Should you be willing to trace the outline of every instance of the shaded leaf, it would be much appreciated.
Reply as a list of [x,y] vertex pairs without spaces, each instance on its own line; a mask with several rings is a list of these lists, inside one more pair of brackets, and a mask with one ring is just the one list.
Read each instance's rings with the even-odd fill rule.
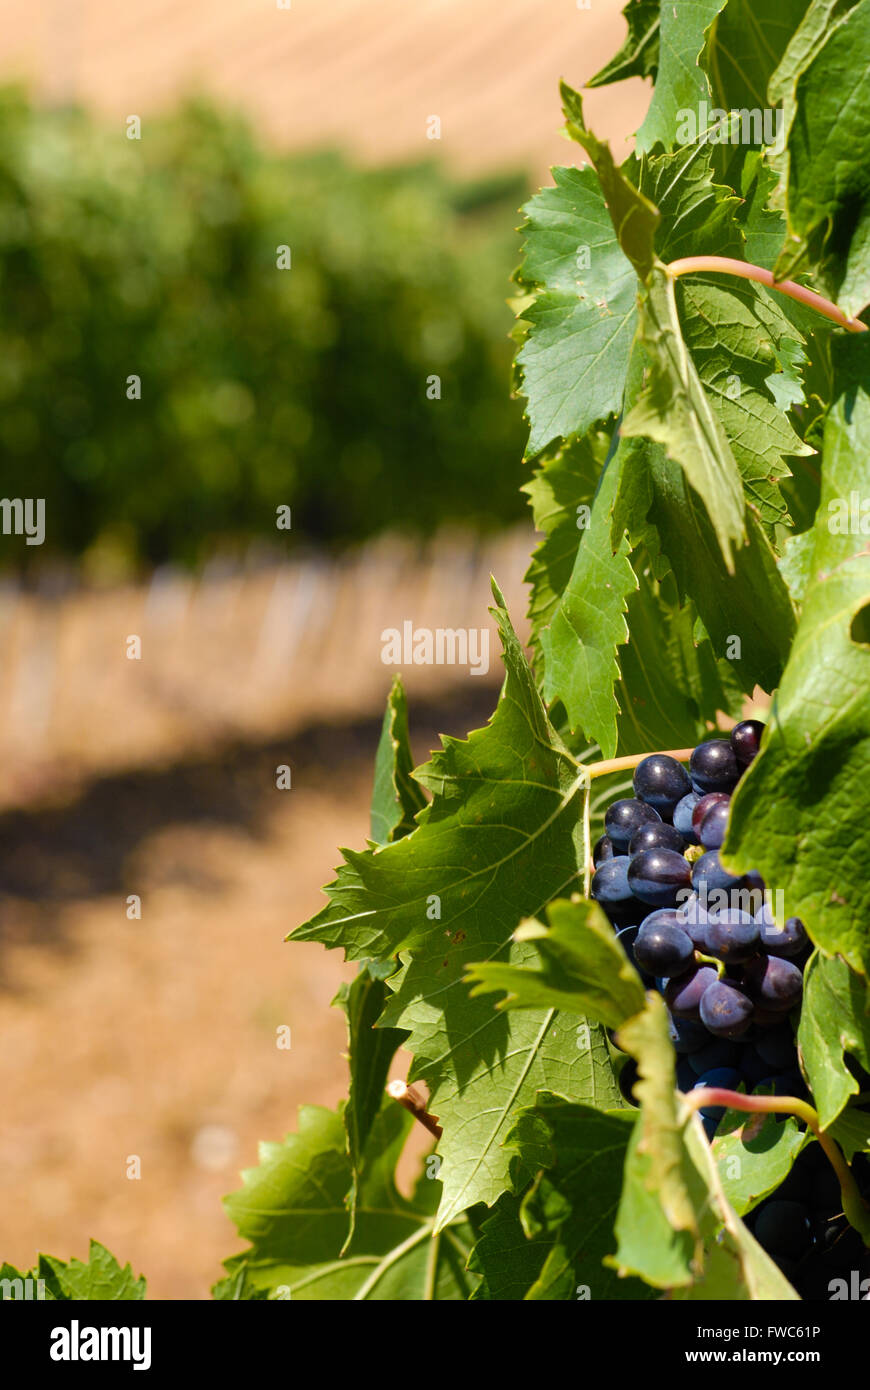
[[655,80],[659,56],[660,0],[630,0],[622,12],[628,26],[628,32],[624,43],[616,55],[585,84],[591,88],[600,87],[631,77],[651,78]]
[[739,472],[724,430],[712,408],[684,343],[675,299],[674,282],[662,268],[651,273],[648,291],[642,301],[641,330],[650,365],[647,387],[622,424],[625,436],[642,435],[663,445],[670,457],[680,464],[688,484],[705,501],[714,533],[727,568],[733,572],[732,550],[745,536],[743,491]]
[[795,1118],[789,1117],[782,1122],[775,1114],[762,1115],[728,1111],[721,1121],[712,1143],[713,1157],[717,1165],[723,1192],[736,1213],[741,1217],[753,1208],[765,1197],[775,1191],[786,1178],[797,1155],[806,1142],[806,1133],[799,1130]]
[[421,789],[411,776],[413,763],[409,740],[406,696],[400,676],[396,675],[389,695],[376,757],[371,809],[371,839],[381,846],[413,830],[415,814],[427,803]]
[[433,1237],[433,1214],[438,1198],[438,1180],[422,1180],[411,1203],[398,1194],[392,1177],[412,1120],[402,1108],[389,1102],[377,1120],[361,1185],[354,1238],[347,1252],[343,1253],[350,1219],[344,1199],[352,1180],[342,1115],[315,1106],[300,1110],[298,1131],[280,1142],[260,1145],[260,1165],[243,1173],[243,1188],[224,1200],[227,1213],[251,1248],[227,1263],[231,1276],[214,1290],[217,1298],[250,1297],[266,1293],[270,1298],[300,1300],[465,1300],[475,1282],[464,1273],[474,1236],[466,1222],[459,1222],[439,1238]]
[[852,1096],[859,1094],[859,1084],[845,1063],[846,1052],[870,1072],[870,995],[866,982],[841,959],[815,951],[806,968],[798,1041],[802,1065],[807,1077],[822,1127],[826,1129],[837,1119]]
[[475,995],[506,990],[506,997],[498,1007],[503,1009],[558,1008],[589,1017],[614,1028],[644,1007],[644,993],[638,974],[628,960],[602,910],[593,902],[577,900],[552,902],[547,910],[548,927],[537,921],[526,922],[515,932],[516,939],[533,945],[538,968],[513,966],[499,961],[470,965],[467,976]]

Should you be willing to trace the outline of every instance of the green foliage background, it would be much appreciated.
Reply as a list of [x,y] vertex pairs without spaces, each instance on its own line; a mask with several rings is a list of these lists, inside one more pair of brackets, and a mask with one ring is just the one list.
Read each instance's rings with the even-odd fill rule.
[[[194,103],[159,121],[145,123],[140,141],[77,110],[38,111],[19,89],[0,92],[0,423],[5,495],[47,498],[47,552],[88,552],[94,563],[198,559],[207,548],[249,536],[275,537],[275,507],[291,505],[294,531],[319,541],[343,542],[392,524],[426,530],[448,517],[476,525],[495,525],[524,515],[518,492],[523,434],[520,406],[509,407],[511,313],[505,302],[516,252],[516,211],[527,190],[519,175],[460,186],[433,165],[360,172],[334,152],[291,157],[263,149],[240,118]],[[142,377],[142,400],[126,399],[129,374]],[[442,399],[426,400],[427,377],[441,376]],[[291,247],[292,270],[277,270],[277,247]],[[19,558],[32,563],[36,552],[21,545]]]

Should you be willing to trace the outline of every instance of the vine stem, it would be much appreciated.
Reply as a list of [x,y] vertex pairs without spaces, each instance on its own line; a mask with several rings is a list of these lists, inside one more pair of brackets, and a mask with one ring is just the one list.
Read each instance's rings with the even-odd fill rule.
[[772,273],[763,267],[731,258],[715,256],[697,256],[678,259],[669,263],[665,268],[671,278],[695,272],[709,271],[730,274],[759,283],[805,305],[852,332],[867,332],[868,326],[859,320],[848,317],[840,308],[821,295],[791,280],[776,281]]
[[699,950],[694,950],[694,957],[697,962],[715,968],[717,972],[718,979],[722,980],[725,976],[726,967],[723,961],[703,953]]
[[[590,780],[610,773],[634,768],[650,754],[645,752],[637,754],[606,760],[596,764],[587,765],[583,768]],[[678,761],[688,761],[694,749],[690,748],[673,750],[664,750],[665,755],[669,756]]]
[[723,1088],[702,1087],[683,1095],[683,1100],[688,1109],[696,1111],[707,1105],[754,1113],[777,1113],[792,1114],[805,1122],[820,1144],[836,1174],[840,1187],[844,1213],[850,1223],[861,1235],[865,1245],[870,1246],[870,1209],[861,1196],[853,1175],[837,1143],[821,1129],[818,1113],[812,1106],[796,1097],[784,1096],[750,1096]]
[[437,1138],[441,1138],[443,1132],[441,1127],[438,1123],[438,1117],[428,1113],[422,1098],[416,1090],[400,1079],[389,1082],[386,1088],[387,1094],[410,1112],[419,1123]]

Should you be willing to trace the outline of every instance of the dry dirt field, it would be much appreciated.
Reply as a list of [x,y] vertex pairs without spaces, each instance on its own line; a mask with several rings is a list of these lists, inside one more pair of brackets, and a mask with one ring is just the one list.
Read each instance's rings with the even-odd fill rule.
[[[22,76],[47,100],[82,99],[120,122],[130,113],[146,117],[172,101],[179,91],[199,89],[220,95],[245,110],[277,143],[292,148],[335,143],[377,163],[435,152],[468,171],[523,166],[542,182],[550,165],[573,160],[559,132],[558,81],[562,76],[578,87],[613,55],[625,34],[621,0],[588,0],[588,9],[571,0],[293,0],[282,9],[279,0],[139,0],[134,6],[107,0],[0,0],[3,37],[0,76]],[[621,150],[641,119],[649,94],[640,79],[588,94],[588,114],[595,130]],[[426,139],[426,121],[434,113],[442,119],[442,137],[437,146]]]
[[[279,1138],[295,1125],[296,1107],[306,1101],[332,1105],[345,1093],[344,1015],[328,1007],[341,981],[354,971],[317,946],[285,944],[284,934],[325,903],[320,891],[338,860],[337,843],[362,847],[368,831],[367,807],[379,720],[352,725],[313,728],[289,743],[229,750],[223,758],[179,763],[167,770],[126,774],[94,783],[68,806],[7,812],[0,820],[0,1003],[2,1124],[0,1128],[0,1203],[3,1258],[28,1263],[36,1251],[84,1257],[92,1235],[148,1276],[150,1296],[202,1299],[220,1272],[220,1260],[240,1247],[219,1198],[236,1187],[238,1170],[255,1163],[258,1139]],[[486,721],[494,695],[491,687],[466,701],[455,695],[445,712],[417,711],[415,750],[421,761],[437,743],[436,729],[462,734]],[[273,769],[289,755],[295,769],[293,790],[276,791]],[[142,897],[142,920],[127,920],[124,902],[132,892]],[[276,1029],[290,1025],[292,1050],[277,1050]],[[141,1179],[126,1177],[132,1155],[140,1158]]]

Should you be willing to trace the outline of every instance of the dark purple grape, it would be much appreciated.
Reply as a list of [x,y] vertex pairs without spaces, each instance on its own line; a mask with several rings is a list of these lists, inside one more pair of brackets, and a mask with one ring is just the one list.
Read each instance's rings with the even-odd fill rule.
[[730,743],[738,763],[743,768],[748,767],[758,753],[761,737],[766,726],[760,721],[750,719],[739,722],[732,730],[730,736]]
[[779,1071],[793,1068],[797,1059],[796,1042],[790,1026],[787,1022],[767,1030],[758,1037],[755,1048],[759,1056],[767,1065],[769,1070]]
[[655,988],[654,974],[643,969],[636,956],[634,947],[640,930],[639,925],[631,925],[617,931],[616,937],[632,965],[638,970],[645,988],[650,989]]
[[757,1050],[757,1045],[743,1045],[739,1068],[749,1090],[753,1089],[759,1082],[769,1075],[770,1067],[768,1063],[763,1060]]
[[641,824],[649,822],[659,823],[661,818],[654,808],[639,800],[628,798],[622,798],[609,805],[605,814],[605,830],[618,854],[623,854],[627,851],[631,838]]
[[690,772],[692,787],[702,795],[712,792],[730,792],[737,783],[741,770],[730,742],[723,739],[714,739],[698,745],[693,751],[690,761]]
[[[740,1083],[740,1076],[736,1069],[727,1067],[720,1067],[708,1071],[700,1076],[695,1082],[693,1089],[710,1088],[736,1090]],[[726,1112],[726,1107],[722,1106],[709,1105],[701,1107],[699,1114],[719,1122]]]
[[679,1055],[691,1055],[697,1050],[706,1046],[709,1042],[709,1035],[703,1025],[683,1019],[677,1019],[668,1013],[668,1029],[670,1039],[675,1051]]
[[700,1005],[703,994],[717,979],[717,972],[710,966],[697,966],[687,971],[685,975],[670,980],[664,992],[665,1003],[672,1014],[677,1018],[695,1021],[700,1020]]
[[765,882],[757,871],[749,870],[743,876],[743,887],[745,894],[745,903],[741,897],[741,905],[744,910],[749,911],[756,916],[762,909],[765,903],[765,893],[766,887]]
[[627,856],[618,856],[603,862],[592,876],[589,895],[600,904],[612,922],[624,925],[630,921],[639,922],[645,914],[645,907],[635,899],[628,882],[627,872],[630,861]]
[[633,895],[657,907],[672,907],[677,903],[679,891],[688,887],[691,880],[691,869],[683,855],[668,849],[643,850],[629,861],[628,882]]
[[722,867],[718,850],[711,850],[704,853],[694,864],[691,874],[692,886],[708,912],[720,911],[731,905],[731,896],[745,886],[742,877],[733,875]]
[[689,1091],[695,1083],[695,1074],[691,1067],[688,1057],[678,1057],[676,1068],[676,1079],[677,1087],[680,1091],[685,1092]]
[[763,1037],[770,1028],[779,1026],[783,1020],[783,1011],[774,1011],[765,1008],[756,1001],[753,1016],[753,1023],[757,1030],[757,1037]]
[[722,980],[710,985],[700,1001],[700,1018],[704,1025],[715,1037],[738,1038],[746,1032],[752,1020],[753,1002],[736,984]]
[[660,908],[647,912],[640,925],[645,927],[648,923],[651,927],[662,926],[677,927],[685,931],[678,912],[676,908]]
[[645,919],[640,928],[634,943],[635,958],[641,968],[656,976],[670,977],[683,973],[694,959],[694,948],[690,937],[674,921],[675,914],[669,912],[660,914],[654,913]]
[[610,838],[605,834],[598,839],[593,849],[592,854],[593,865],[597,868],[599,865],[612,859],[616,856],[616,852]]
[[750,914],[730,908],[718,913],[711,914],[705,928],[705,934],[710,953],[721,959],[727,964],[739,964],[749,960],[759,949],[759,930],[756,921]]
[[745,964],[744,979],[750,995],[765,1010],[772,1012],[785,1012],[795,1006],[801,999],[803,980],[801,972],[791,961],[775,956],[758,956]]
[[784,1073],[769,1074],[755,1083],[754,1091],[769,1092],[777,1096],[795,1096],[802,1099],[807,1093],[806,1086],[799,1072],[794,1069]]
[[713,1069],[724,1067],[739,1068],[743,1047],[735,1041],[725,1038],[714,1037],[703,1046],[690,1054],[690,1063],[696,1075],[700,1076]]
[[801,920],[795,917],[788,918],[782,927],[777,926],[769,907],[765,905],[767,911],[757,916],[765,918],[760,925],[760,938],[762,948],[771,955],[789,958],[799,955],[808,943],[807,933]]
[[700,825],[699,836],[701,844],[708,850],[718,850],[724,842],[726,836],[730,809],[728,803],[718,803],[707,811]]
[[676,912],[677,922],[689,935],[697,948],[706,952],[707,946],[706,928],[710,915],[695,894],[690,894],[680,905]]
[[700,843],[700,831],[701,825],[708,812],[718,805],[730,806],[730,795],[726,793],[715,792],[699,797],[692,811],[692,829]]
[[676,805],[692,789],[687,771],[675,759],[665,754],[652,754],[641,761],[635,770],[633,782],[636,797],[653,806],[663,817],[670,819]]
[[[786,1177],[776,1190],[777,1200],[791,1200],[811,1204],[813,1185],[810,1171],[803,1161],[805,1150],[797,1158]],[[834,1178],[837,1194],[835,1201],[839,1199],[839,1188],[833,1170],[828,1168]]]
[[769,1254],[797,1260],[809,1249],[812,1236],[808,1208],[801,1203],[773,1199],[767,1202],[759,1211],[754,1228],[755,1239]]
[[648,849],[662,848],[671,849],[682,854],[685,848],[685,837],[670,824],[653,822],[641,825],[632,837],[629,846],[629,856],[633,857],[637,854]]
[[684,837],[688,843],[699,843],[692,826],[692,816],[694,808],[700,798],[696,792],[692,791],[682,798],[674,810],[673,815],[673,825]]
[[818,1169],[811,1175],[809,1185],[810,1190],[808,1200],[810,1205],[818,1212],[824,1212],[828,1214],[840,1211],[842,1207],[842,1200],[838,1177],[829,1163]]

